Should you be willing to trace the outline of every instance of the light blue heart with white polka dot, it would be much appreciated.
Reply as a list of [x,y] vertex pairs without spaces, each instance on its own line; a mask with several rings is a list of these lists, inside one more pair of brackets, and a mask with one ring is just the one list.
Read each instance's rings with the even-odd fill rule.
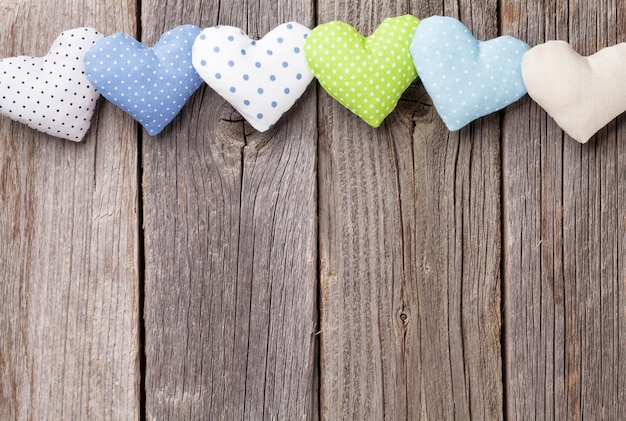
[[175,118],[190,97],[202,85],[202,80],[193,67],[191,57],[193,42],[202,29],[192,25],[183,25],[164,33],[156,45],[152,48],[146,47],[127,34],[120,33],[104,38],[92,46],[85,56],[84,63],[87,78],[105,98],[129,114],[143,126],[151,136],[158,134]]
[[197,38],[193,47],[193,65],[206,83],[227,101],[257,130],[262,132],[272,128],[282,115],[290,109],[304,92],[314,77],[308,66],[304,52],[304,42],[311,30],[295,22],[289,22],[278,26],[258,41],[250,39],[241,29],[230,26],[217,26],[205,29]]
[[449,17],[433,16],[421,21],[414,35],[410,50],[418,73],[440,116],[448,128],[453,131],[460,129],[476,119],[499,110],[516,101],[527,93],[521,74],[521,63],[524,53],[531,48],[525,43],[510,36],[503,36],[487,41],[478,41],[463,24],[457,20]]

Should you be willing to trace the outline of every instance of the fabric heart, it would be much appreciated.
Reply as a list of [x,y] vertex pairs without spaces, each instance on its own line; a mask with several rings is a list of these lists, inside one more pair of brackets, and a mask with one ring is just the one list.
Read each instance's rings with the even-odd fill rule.
[[105,38],[97,42],[88,52],[85,57],[85,69],[87,77],[103,96],[133,117],[152,135],[160,133],[176,116],[189,98],[202,85],[202,80],[192,66],[191,54],[193,42],[202,29],[192,25],[183,25],[166,32],[153,48],[147,48],[128,35],[120,33]]
[[77,28],[64,32],[57,38],[46,56],[37,58],[24,56],[0,59],[0,113],[35,129],[53,136],[73,141],[80,141],[88,131],[99,94],[84,75],[83,57],[90,47],[104,36],[91,28]]
[[197,38],[193,47],[193,65],[205,82],[232,105],[254,128],[262,132],[272,128],[282,115],[289,110],[306,89],[313,77],[308,67],[303,51],[304,42],[311,30],[295,22],[291,22],[278,26],[259,41],[251,40],[241,29],[230,26],[218,26],[205,29]]
[[378,127],[389,113],[395,108],[402,94],[417,76],[416,71],[411,59],[409,48],[413,35],[420,22],[416,17],[408,15],[385,19],[372,35],[365,38],[353,27],[340,21],[336,21],[320,25],[313,30],[307,39],[304,47],[309,66],[321,85],[330,95],[373,127]]
[[530,97],[542,107],[570,137],[581,143],[585,143],[599,130],[620,114],[626,111],[626,84],[624,80],[624,71],[626,67],[626,43],[618,44],[600,51],[588,57],[582,57],[565,41],[551,41],[534,47],[524,55],[522,63],[522,75]]
[[521,61],[524,54],[530,48],[526,43],[509,36],[503,36],[483,42],[476,39],[462,23],[455,19],[447,17],[434,16],[423,20],[414,35],[411,51],[416,69],[440,116],[448,128],[453,131],[460,129],[476,119],[499,110],[516,101],[527,92],[521,76]]

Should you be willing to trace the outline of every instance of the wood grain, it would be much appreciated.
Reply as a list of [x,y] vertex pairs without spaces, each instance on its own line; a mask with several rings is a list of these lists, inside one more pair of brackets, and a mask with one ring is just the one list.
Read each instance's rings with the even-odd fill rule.
[[[44,135],[4,117],[0,118],[0,296],[0,419],[138,419],[139,406],[138,251],[138,216],[137,137],[134,123],[111,105],[101,102],[91,129],[84,141],[78,144]],[[0,26],[4,35],[0,48],[0,56],[46,55],[51,43],[63,30],[90,25],[105,33],[117,31],[135,32],[133,3],[111,2],[103,9],[101,2],[82,0],[73,3],[45,1],[0,2]]]
[[[317,276],[316,129],[315,88],[310,89],[274,130],[256,133],[222,98],[205,86],[195,95],[168,129],[155,138],[143,137],[146,268],[146,413],[148,419],[316,419],[318,410],[316,386]],[[201,2],[176,1],[163,8],[155,1],[142,1],[143,41],[151,46],[165,30],[187,22],[204,28],[218,24],[241,27],[251,38],[260,38],[280,23],[295,20],[310,27],[313,19],[312,1]]]
[[[0,126],[0,419],[7,419],[491,419],[620,419],[626,411],[626,321],[626,140],[624,115],[583,146],[573,141],[528,97],[455,133],[447,132],[418,79],[380,129],[372,129],[313,84],[295,108],[271,131],[258,134],[219,96],[204,85],[162,135],[151,138],[114,105],[102,100],[87,138],[80,145],[46,136],[2,117]],[[437,14],[458,17],[481,40],[508,33],[534,45],[552,39],[567,39],[583,55],[626,40],[626,4],[615,0],[419,1],[209,1],[137,2],[0,0],[1,56],[44,55],[60,31],[91,25],[107,35],[124,31],[153,46],[163,32],[181,24],[238,26],[257,39],[279,24],[291,20],[310,26],[341,19],[369,35],[384,18],[410,13],[421,18]]]
[[[456,133],[447,132],[422,88],[417,82],[406,94],[399,107],[378,130],[370,128],[320,90],[320,150],[319,155],[321,290],[321,416],[325,419],[501,419],[503,401],[500,350],[500,174],[499,119],[494,115]],[[406,2],[339,2],[321,0],[318,23],[340,19],[353,25],[362,33],[369,36],[384,18],[410,13],[421,18],[440,13],[458,17],[480,37],[494,36],[497,30],[496,1],[478,1],[450,4],[417,1],[411,9]]]
[[[626,155],[623,116],[605,128],[586,145],[580,145],[563,133],[549,116],[530,100],[526,99],[506,112],[503,126],[505,298],[505,328],[504,343],[506,356],[507,396],[506,413],[510,419],[620,419],[626,410],[625,367],[619,360],[625,352],[626,265],[623,258],[626,242],[625,217],[622,207],[626,182]],[[580,54],[589,55],[600,49],[626,40],[624,25],[626,8],[622,2],[600,1],[581,2],[560,0],[556,2],[543,1],[502,3],[502,31],[536,45],[551,39],[568,40]]]

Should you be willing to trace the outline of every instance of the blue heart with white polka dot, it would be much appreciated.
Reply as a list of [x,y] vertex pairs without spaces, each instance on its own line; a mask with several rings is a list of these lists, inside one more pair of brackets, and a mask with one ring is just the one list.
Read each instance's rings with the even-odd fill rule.
[[482,42],[476,39],[462,23],[455,19],[447,17],[434,16],[421,21],[415,33],[410,50],[418,73],[440,116],[450,130],[458,130],[478,118],[499,110],[516,101],[527,93],[521,74],[521,63],[524,53],[530,49],[527,44],[513,37],[505,36]]
[[105,98],[129,114],[136,120],[153,136],[161,132],[176,116],[189,98],[202,85],[202,80],[193,67],[191,57],[193,42],[202,29],[192,25],[183,25],[166,32],[153,48],[146,47],[128,35],[120,33],[104,38],[95,44],[85,56],[85,70],[87,78]]
[[282,115],[290,109],[312,81],[313,75],[308,66],[303,49],[306,37],[311,33],[309,29],[295,22],[290,22],[277,27],[260,40],[251,40],[241,29],[230,26],[218,26],[205,29],[196,39],[193,49],[193,65],[208,85],[225,99],[257,130],[265,131],[271,128]]

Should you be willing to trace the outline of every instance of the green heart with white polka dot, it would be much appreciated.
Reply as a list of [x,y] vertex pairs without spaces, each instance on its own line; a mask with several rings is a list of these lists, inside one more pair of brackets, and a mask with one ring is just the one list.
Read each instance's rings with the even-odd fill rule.
[[389,113],[395,108],[402,94],[417,76],[409,49],[412,38],[421,20],[411,15],[385,19],[372,35],[365,38],[353,27],[343,22],[335,21],[317,26],[307,38],[304,48],[309,67],[321,85],[330,95],[373,127],[378,127]]

